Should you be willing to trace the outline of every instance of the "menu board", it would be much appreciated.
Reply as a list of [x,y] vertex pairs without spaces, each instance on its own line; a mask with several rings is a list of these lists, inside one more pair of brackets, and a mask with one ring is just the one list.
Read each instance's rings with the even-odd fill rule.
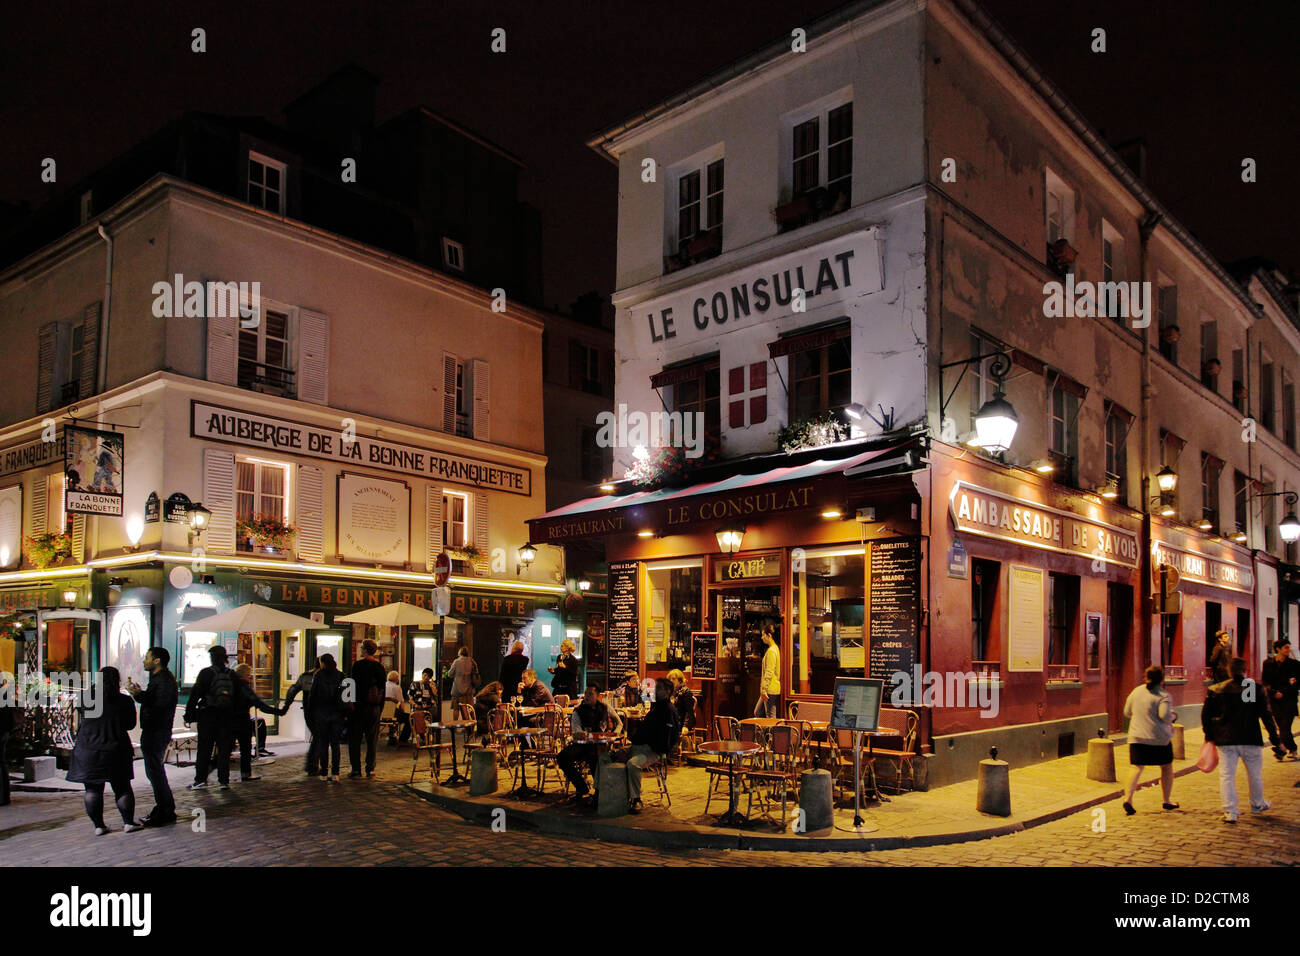
[[831,728],[866,731],[874,731],[878,728],[883,686],[883,682],[878,679],[836,677],[833,692],[832,710],[829,723]]
[[606,625],[607,660],[607,686],[612,689],[620,685],[627,671],[639,671],[638,612],[638,595],[637,588],[638,562],[634,561],[609,562],[608,571],[608,599],[609,613]]
[[691,632],[691,673],[693,678],[702,679],[715,679],[717,654],[719,636],[719,632]]
[[1044,610],[1044,572],[1039,568],[1011,566],[1009,579],[1010,593],[1008,604],[1008,670],[1015,672],[1034,672],[1044,670],[1044,629],[1046,617]]
[[918,539],[910,538],[870,542],[869,593],[870,677],[882,679],[888,687],[893,685],[892,676],[898,670],[910,675],[916,662],[919,642],[920,544]]

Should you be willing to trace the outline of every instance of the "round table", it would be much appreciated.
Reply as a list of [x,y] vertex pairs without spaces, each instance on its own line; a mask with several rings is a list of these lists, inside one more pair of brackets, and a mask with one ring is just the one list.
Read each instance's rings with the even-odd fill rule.
[[[526,772],[522,756],[520,753],[516,773],[517,784],[509,792],[522,798],[538,795],[541,792],[527,786]],[[526,727],[524,728],[514,728],[497,731],[496,736],[504,738],[521,739],[545,733],[545,729],[540,727]]]
[[[456,754],[456,731],[463,731],[467,742],[471,729],[477,726],[477,720],[459,719],[428,724],[429,728],[440,730],[446,729],[451,732],[452,740],[452,760],[453,772],[450,778],[444,784],[451,785],[462,782],[469,782],[470,778],[460,772]],[[463,752],[468,753],[463,747]]]
[[705,741],[699,745],[699,752],[714,754],[728,760],[729,810],[719,818],[718,823],[737,825],[748,820],[740,815],[736,809],[736,793],[734,787],[735,765],[740,758],[759,752],[763,749],[760,744],[733,740]]

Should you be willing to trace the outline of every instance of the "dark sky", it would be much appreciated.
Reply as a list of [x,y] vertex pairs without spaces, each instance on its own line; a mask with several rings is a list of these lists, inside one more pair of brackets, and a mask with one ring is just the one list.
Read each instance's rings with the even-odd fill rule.
[[[40,202],[50,188],[38,181],[41,158],[55,156],[61,184],[70,184],[187,109],[272,116],[302,91],[350,59],[381,76],[379,119],[421,102],[514,151],[527,164],[522,197],[540,208],[544,224],[547,301],[564,306],[586,289],[612,290],[616,215],[616,170],[585,147],[587,136],[693,83],[706,74],[839,5],[825,0],[528,0],[524,2],[375,2],[350,11],[329,3],[259,2],[146,4],[125,0],[89,14],[86,4],[55,1],[9,6],[0,40],[0,199]],[[1237,5],[1229,0],[1097,0],[1087,3],[985,0],[985,7],[1112,142],[1144,135],[1149,147],[1149,183],[1165,204],[1222,260],[1262,254],[1294,272],[1300,261],[1297,137],[1300,109],[1294,54],[1298,8],[1292,0]],[[1244,155],[1259,160],[1259,182],[1245,186],[1238,171]],[[508,53],[489,53],[489,32],[499,25],[508,31]],[[1097,25],[1108,30],[1109,52],[1091,54],[1089,34]],[[207,30],[208,52],[190,53],[190,29]]]

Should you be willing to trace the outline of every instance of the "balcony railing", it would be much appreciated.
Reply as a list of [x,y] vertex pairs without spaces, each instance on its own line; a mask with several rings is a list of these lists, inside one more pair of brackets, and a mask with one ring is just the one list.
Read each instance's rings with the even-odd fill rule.
[[1079,682],[1079,666],[1075,664],[1048,664],[1046,668],[1046,683]]
[[295,397],[294,382],[294,372],[290,369],[265,364],[240,362],[238,373],[238,385],[242,388],[289,398]]

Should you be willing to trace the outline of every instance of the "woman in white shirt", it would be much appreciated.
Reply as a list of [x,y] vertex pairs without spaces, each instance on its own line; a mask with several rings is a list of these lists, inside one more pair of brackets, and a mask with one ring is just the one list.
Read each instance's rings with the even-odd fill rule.
[[[406,743],[411,737],[410,717],[406,703],[406,697],[400,683],[400,675],[395,671],[390,671],[387,675],[387,680],[385,688],[385,701],[392,701],[397,704],[395,716],[397,723],[393,728],[388,741],[390,746],[396,746],[400,743]],[[397,734],[400,726],[400,742]]]
[[1176,719],[1170,696],[1163,687],[1164,673],[1161,667],[1152,664],[1145,672],[1146,683],[1135,688],[1128,697],[1124,707],[1124,714],[1129,720],[1127,736],[1130,742],[1130,761],[1132,772],[1125,793],[1123,805],[1126,814],[1133,815],[1136,811],[1131,803],[1144,766],[1156,766],[1160,767],[1164,810],[1176,810],[1179,805],[1171,802],[1173,781],[1172,752],[1173,725]]

